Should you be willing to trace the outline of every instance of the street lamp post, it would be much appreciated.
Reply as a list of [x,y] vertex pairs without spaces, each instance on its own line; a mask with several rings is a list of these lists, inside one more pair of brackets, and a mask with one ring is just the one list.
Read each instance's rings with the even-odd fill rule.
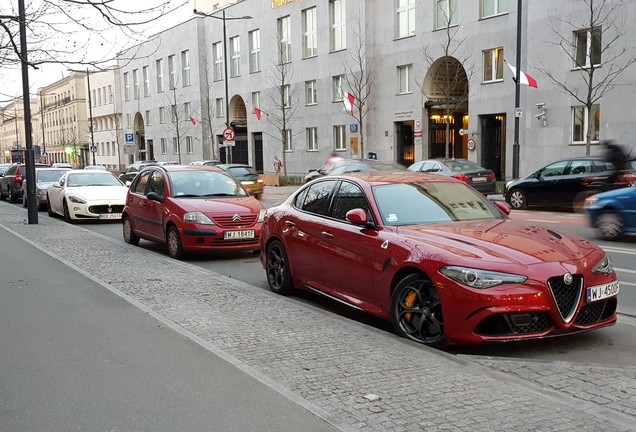
[[[252,19],[252,16],[234,17],[226,17],[225,9],[222,9],[222,15],[220,16],[211,15],[201,12],[196,9],[192,12],[197,15],[218,19],[223,21],[223,54],[225,81],[225,120],[226,128],[230,128],[229,113],[229,75],[228,70],[227,47],[226,21],[231,20]],[[232,163],[232,154],[228,147],[225,147],[226,159],[226,163]]]
[[87,81],[88,92],[89,114],[89,125],[91,137],[91,144],[90,151],[92,154],[92,164],[96,166],[96,150],[94,140],[92,107],[91,91],[90,80],[90,76],[88,67],[86,71]]

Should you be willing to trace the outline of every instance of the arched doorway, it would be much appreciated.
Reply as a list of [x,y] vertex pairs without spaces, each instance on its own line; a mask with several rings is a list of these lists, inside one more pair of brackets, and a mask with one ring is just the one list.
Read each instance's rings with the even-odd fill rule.
[[468,129],[468,96],[469,84],[466,72],[460,61],[450,55],[438,59],[430,66],[424,81],[423,92],[428,100],[424,105],[428,119],[428,158],[466,158],[468,154],[467,143],[469,136],[459,134],[460,129]]
[[228,113],[229,115],[229,125],[234,129],[235,133],[234,145],[229,147],[225,145],[222,134],[217,136],[217,141],[221,150],[219,157],[223,163],[232,163],[249,164],[249,156],[247,132],[247,112],[244,100],[241,96],[235,95],[230,101]]
[[[145,135],[145,125],[144,120],[140,112],[136,112],[134,120],[134,132],[136,148],[136,156],[137,160],[141,161],[150,160],[154,159],[154,156],[152,146],[147,146]],[[135,155],[129,155],[129,159]],[[135,162],[129,160],[130,163]]]

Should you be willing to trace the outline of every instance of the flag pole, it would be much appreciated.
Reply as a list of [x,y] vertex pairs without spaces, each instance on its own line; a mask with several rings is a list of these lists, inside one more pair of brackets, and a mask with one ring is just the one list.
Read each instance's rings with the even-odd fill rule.
[[514,133],[513,156],[513,170],[512,175],[513,179],[519,178],[519,162],[520,156],[519,133],[520,107],[520,81],[521,59],[521,45],[522,5],[522,0],[517,0],[517,29],[516,52],[516,68],[515,91],[515,118]]

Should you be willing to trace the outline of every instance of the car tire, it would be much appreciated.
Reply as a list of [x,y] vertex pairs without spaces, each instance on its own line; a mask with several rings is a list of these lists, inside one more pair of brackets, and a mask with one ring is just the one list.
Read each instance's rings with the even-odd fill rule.
[[596,224],[597,232],[600,238],[604,240],[617,240],[622,236],[623,230],[623,223],[619,214],[614,211],[610,210],[604,212],[600,215]]
[[416,273],[405,277],[396,286],[391,297],[391,320],[396,332],[401,336],[438,349],[447,345],[443,322],[442,303],[434,284],[421,274]]
[[182,244],[178,230],[176,226],[173,225],[168,228],[166,238],[167,247],[169,256],[175,259],[181,260],[184,255]]
[[48,215],[48,216],[53,217],[55,217],[55,213],[52,210],[49,198],[47,194],[47,200],[46,207]]
[[129,244],[134,245],[138,245],[140,241],[140,237],[135,234],[132,224],[128,216],[123,216],[122,227],[124,241]]
[[288,294],[294,289],[292,281],[290,265],[285,248],[280,240],[273,240],[267,247],[265,256],[266,260],[265,267],[268,285],[272,292],[283,295]]
[[525,194],[522,190],[518,189],[514,189],[509,192],[508,199],[511,208],[518,210],[527,209],[527,200]]
[[63,203],[63,217],[65,222],[72,224],[76,221],[75,220],[71,218],[70,212],[68,208],[68,206],[66,200],[64,200]]
[[13,191],[11,187],[10,187],[8,191],[9,201],[10,203],[14,203],[17,202],[17,198]]
[[7,197],[8,196],[4,194],[2,189],[0,186],[0,200],[5,200]]

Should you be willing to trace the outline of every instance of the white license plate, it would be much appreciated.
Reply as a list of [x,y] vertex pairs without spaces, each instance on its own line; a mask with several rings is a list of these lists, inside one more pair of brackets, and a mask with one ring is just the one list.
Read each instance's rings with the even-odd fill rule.
[[478,182],[486,182],[487,178],[488,177],[474,177],[472,180],[477,183]]
[[99,215],[99,219],[120,219],[122,218],[122,214],[120,213],[112,213],[108,214],[101,214]]
[[592,287],[587,288],[587,303],[605,299],[611,297],[616,296],[619,292],[619,282],[618,280],[608,284]]
[[243,239],[252,239],[256,236],[254,230],[241,230],[239,231],[225,231],[224,234],[224,239],[226,240]]

